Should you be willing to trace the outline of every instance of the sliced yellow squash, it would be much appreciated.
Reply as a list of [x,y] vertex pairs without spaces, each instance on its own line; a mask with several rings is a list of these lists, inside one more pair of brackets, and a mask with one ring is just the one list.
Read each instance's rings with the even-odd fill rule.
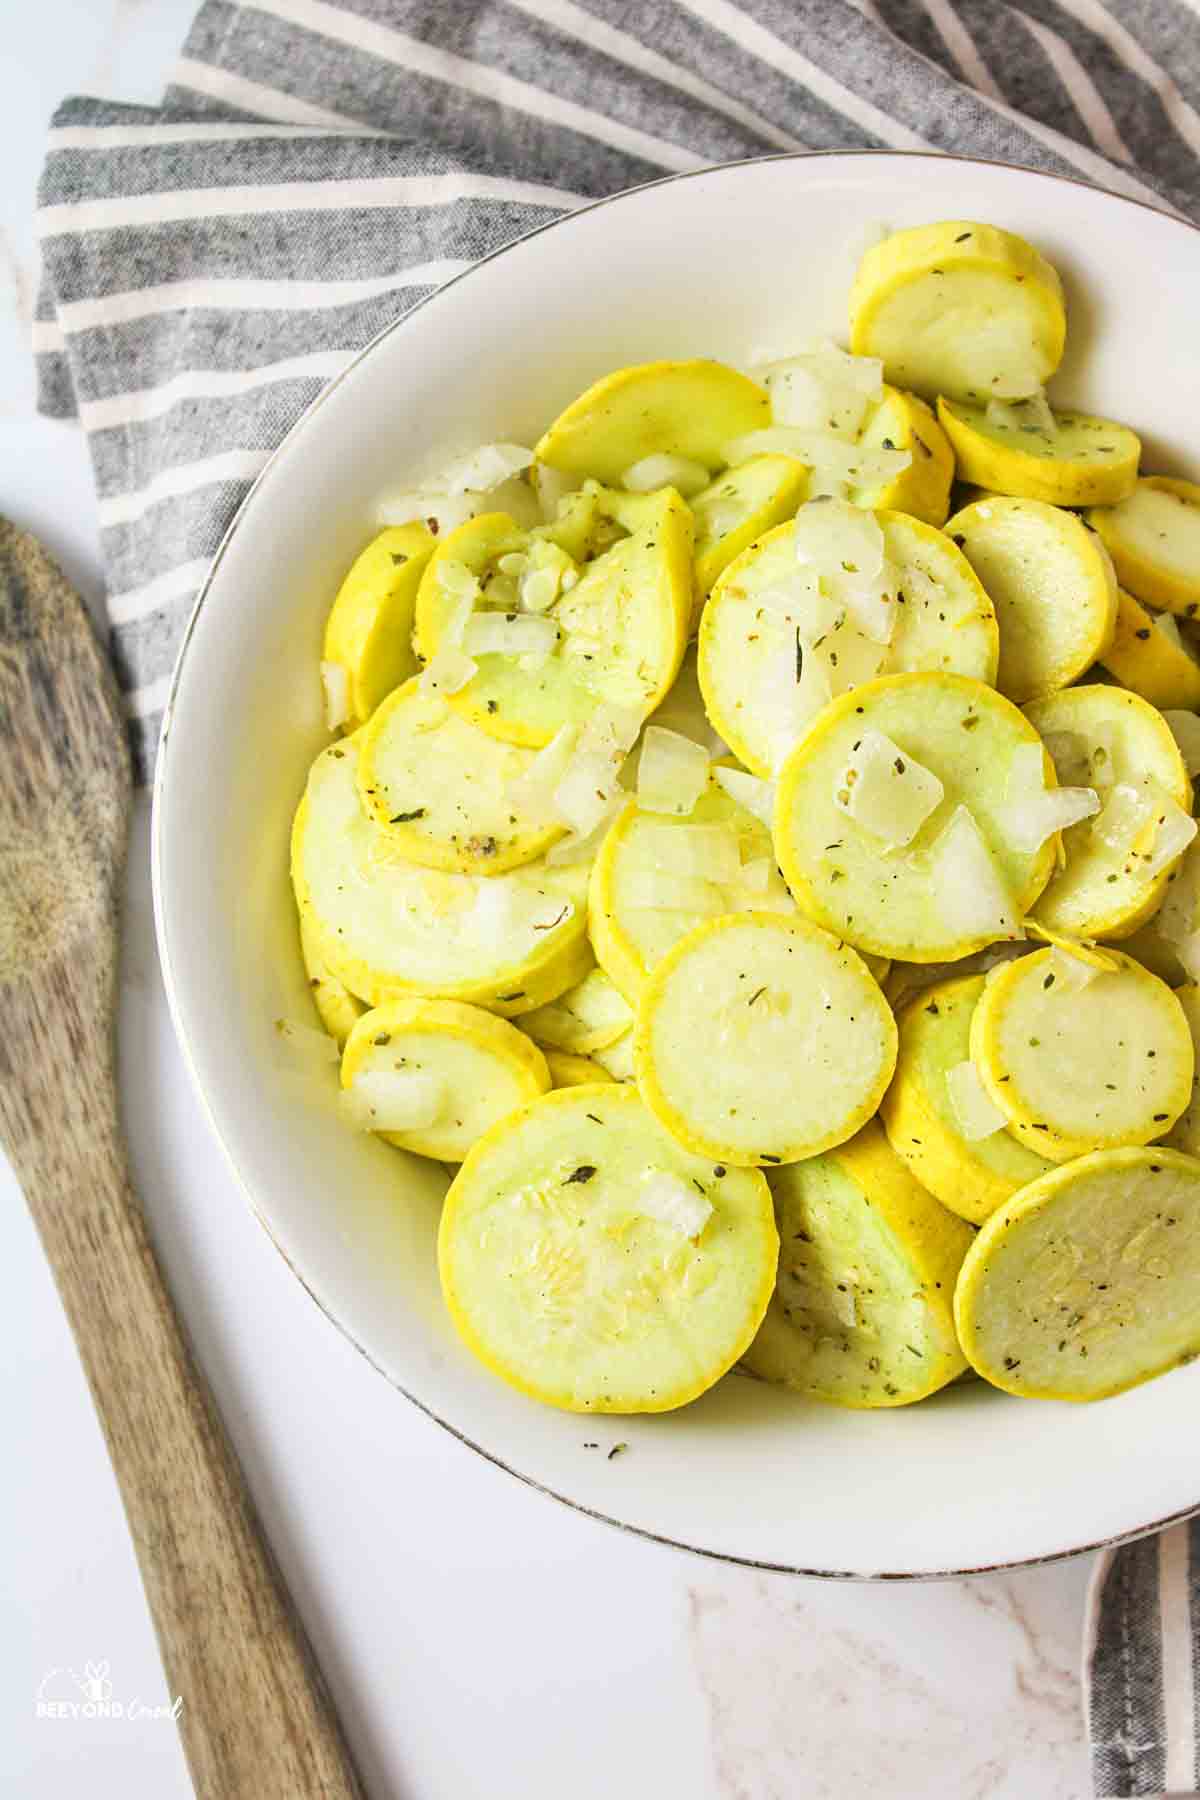
[[690,501],[695,523],[694,556],[697,599],[702,603],[724,569],[762,534],[792,517],[805,497],[809,476],[805,465],[791,456],[766,454],[755,457],[723,473]]
[[740,913],[712,919],[683,937],[659,962],[642,992],[633,1036],[638,1089],[649,1108],[672,1135],[699,1153],[742,1167],[791,1163],[845,1141],[874,1113],[893,1073],[896,1054],[896,1024],[878,985],[852,948],[805,920],[761,913]]
[[331,970],[322,953],[312,928],[302,924],[300,934],[301,952],[315,1007],[324,1029],[341,1048],[366,1008],[366,1004],[350,991]]
[[[946,962],[966,956],[995,941],[1019,935],[1020,921],[1046,885],[1056,852],[1053,837],[1035,851],[1020,850],[1012,843],[1007,821],[1008,783],[1015,752],[1040,740],[1027,719],[994,689],[959,675],[925,673],[883,677],[840,697],[824,710],[789,757],[779,776],[774,843],[785,878],[803,912],[857,947],[908,962]],[[846,778],[864,744],[884,738],[895,747],[897,799],[913,775],[941,784],[941,796],[906,843],[888,843],[898,804],[884,793],[870,822],[846,809],[854,804]]]
[[1104,540],[1121,584],[1143,603],[1191,618],[1200,616],[1200,485],[1167,477],[1141,477],[1130,497],[1111,507],[1097,507],[1088,513],[1088,521]]
[[850,296],[851,349],[854,354],[881,357],[886,381],[934,400],[943,394],[962,399],[1021,398],[1043,386],[1062,360],[1067,325],[1061,283],[1055,269],[1024,239],[992,226],[968,221],[946,221],[895,232],[866,252],[856,274]]
[[356,783],[357,739],[349,738],[323,752],[313,765],[292,833],[292,877],[303,929],[309,929],[324,960],[346,987],[375,1005],[411,992],[477,1002],[507,1014],[525,1013],[550,1000],[581,979],[592,962],[585,938],[587,863],[550,868],[541,862],[495,877],[448,873],[414,865],[399,856],[388,832],[363,814]]
[[550,1003],[522,1017],[522,1027],[542,1048],[564,1050],[584,1058],[610,1046],[631,1029],[633,1022],[632,1009],[603,969],[594,967],[582,980]]
[[1085,1156],[1038,1179],[992,1216],[966,1254],[955,1292],[955,1314],[962,1347],[977,1372],[997,1387],[1024,1397],[1087,1402],[1121,1392],[1200,1355],[1200,1161],[1159,1146],[1103,1151]]
[[424,524],[416,523],[385,529],[360,553],[343,581],[326,623],[323,660],[345,671],[348,724],[351,729],[366,721],[384,698],[418,668],[412,642],[417,593],[423,572],[437,542]]
[[[1170,847],[1166,832],[1187,823],[1178,816],[1191,812],[1192,790],[1178,746],[1163,716],[1139,696],[1107,684],[1087,683],[1031,703],[1023,710],[1052,752],[1062,784],[1095,787],[1104,805],[1100,815],[1069,827],[1061,836],[1066,864],[1053,874],[1035,909],[1039,923],[1077,937],[1122,937],[1149,918],[1158,907],[1178,860],[1177,854],[1158,866],[1157,853]],[[1144,796],[1145,821],[1132,820],[1133,835],[1112,829],[1113,816],[1129,789]]]
[[957,1342],[952,1313],[953,1286],[973,1233],[918,1185],[873,1121],[841,1147],[769,1174],[781,1244],[776,1287],[757,1336],[743,1360],[750,1372],[814,1398],[853,1408],[901,1406],[924,1398],[963,1374],[966,1363]]
[[555,1089],[615,1082],[616,1078],[599,1063],[592,1058],[568,1052],[547,1049],[544,1053]]
[[[543,657],[492,651],[472,659],[478,672],[448,696],[452,706],[489,734],[515,744],[537,747],[546,744],[563,725],[582,725],[599,705],[615,705],[646,716],[668,692],[681,663],[692,606],[691,515],[684,501],[669,491],[655,500],[648,521],[587,564],[577,582],[559,597],[544,617],[558,629],[555,647]],[[461,527],[442,542],[425,571],[417,601],[417,648],[428,663],[435,659],[458,607],[458,589],[463,567],[482,584],[481,613],[512,617],[488,602],[488,592],[502,561],[527,549],[529,540],[505,514],[485,514]]]
[[[350,1034],[342,1060],[341,1081],[353,1122],[363,1129],[374,1129],[392,1145],[435,1160],[461,1161],[473,1144],[498,1121],[551,1087],[551,1076],[540,1049],[519,1029],[479,1007],[415,996],[393,1000],[362,1015]],[[402,1126],[388,1124],[392,1118],[407,1121]]]
[[939,528],[949,514],[951,486],[955,475],[955,457],[949,440],[929,405],[916,395],[885,384],[882,400],[867,420],[859,439],[860,446],[872,450],[909,451],[910,465],[891,481],[872,488],[853,488],[850,495],[855,504],[874,510],[886,510],[906,514]]
[[1062,1163],[1095,1150],[1145,1144],[1167,1133],[1190,1101],[1195,1057],[1188,1022],[1179,1001],[1166,984],[1131,959],[1115,952],[1116,969],[1092,971],[1084,986],[1070,981],[1055,949],[1047,948],[1007,964],[986,983],[970,1024],[970,1056],[989,1098],[1005,1117],[1013,1136],[1051,1162]]
[[560,414],[535,447],[537,460],[567,473],[590,476],[614,487],[630,467],[652,454],[667,454],[689,458],[714,471],[724,466],[724,445],[743,434],[766,426],[771,421],[768,394],[748,377],[722,363],[702,360],[662,361],[622,369],[597,381]]
[[969,1059],[970,1021],[986,982],[984,975],[970,975],[941,982],[909,1000],[897,1015],[899,1050],[895,1075],[880,1107],[880,1118],[892,1146],[925,1189],[958,1216],[978,1226],[1019,1188],[1043,1174],[1052,1165],[1002,1129],[970,1139],[965,1136],[947,1084],[947,1076]]
[[877,514],[882,533],[890,593],[896,606],[891,641],[885,645],[868,639],[846,612],[835,623],[815,629],[803,591],[791,598],[798,570],[791,525],[784,525],[767,534],[727,568],[706,604],[699,636],[698,675],[707,710],[714,727],[745,767],[767,778],[823,704],[878,674],[944,669],[992,684],[998,667],[998,637],[994,609],[967,560],[940,531],[900,513]]
[[467,873],[498,874],[538,859],[563,832],[562,823],[523,803],[514,784],[527,772],[536,752],[504,742],[483,731],[439,697],[422,692],[419,679],[412,679],[380,705],[359,738],[358,777],[360,797],[367,815],[387,831],[399,856],[427,867]]
[[1200,663],[1190,644],[1179,633],[1171,615],[1150,612],[1124,590],[1119,590],[1117,624],[1114,638],[1103,658],[1104,667],[1123,685],[1160,709],[1195,709],[1200,707]]
[[1053,413],[1053,429],[1045,429],[1018,407],[1008,408],[999,418],[984,405],[940,398],[937,415],[953,448],[959,478],[1001,495],[1023,497],[1066,507],[1112,504],[1125,498],[1136,485],[1141,446],[1136,434],[1123,425],[1082,413],[1065,411]]
[[1110,563],[1097,539],[1073,514],[1040,501],[1000,496],[965,506],[946,523],[946,532],[963,551],[996,608],[1000,648],[997,684],[1002,693],[1019,704],[1067,686],[1107,652],[1117,627],[1117,590]]
[[760,1172],[720,1166],[689,1153],[660,1127],[630,1088],[597,1085],[562,1089],[529,1104],[496,1126],[471,1150],[447,1194],[439,1234],[439,1269],[448,1310],[465,1343],[491,1371],[534,1399],[575,1412],[661,1412],[686,1404],[714,1384],[749,1346],[773,1288],[778,1247],[769,1189]]

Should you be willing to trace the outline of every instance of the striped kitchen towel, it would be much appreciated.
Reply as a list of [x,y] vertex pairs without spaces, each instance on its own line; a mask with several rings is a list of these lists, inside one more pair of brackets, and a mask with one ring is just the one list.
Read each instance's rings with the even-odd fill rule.
[[1085,1694],[1095,1791],[1098,1796],[1193,1796],[1200,1783],[1200,1519],[1101,1554],[1092,1579],[1085,1636]]
[[55,116],[38,201],[44,277],[35,326],[43,411],[77,416],[88,435],[95,471],[115,655],[143,776],[149,776],[173,660],[196,589],[229,521],[275,444],[328,380],[374,335],[469,261],[583,201],[674,171],[782,150],[863,147],[951,150],[1038,166],[1188,212],[1200,204],[1200,21],[1186,0],[647,0],[205,0],[160,109],[73,98]]

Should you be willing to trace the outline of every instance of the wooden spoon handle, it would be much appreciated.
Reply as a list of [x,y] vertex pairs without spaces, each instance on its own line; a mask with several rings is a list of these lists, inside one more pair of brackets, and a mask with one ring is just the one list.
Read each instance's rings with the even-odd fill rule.
[[183,1698],[178,1720],[196,1794],[206,1800],[348,1800],[364,1793],[301,1624],[259,1526],[242,1474],[189,1349],[147,1236],[142,1211],[130,1184],[113,1097],[59,1090],[40,1134],[10,1145],[77,1343],[117,1475],[173,1699]]

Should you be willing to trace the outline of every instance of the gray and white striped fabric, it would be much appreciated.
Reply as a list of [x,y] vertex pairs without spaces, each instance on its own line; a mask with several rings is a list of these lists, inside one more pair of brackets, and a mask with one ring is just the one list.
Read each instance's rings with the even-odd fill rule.
[[1093,1575],[1085,1635],[1084,1680],[1095,1793],[1100,1796],[1192,1796],[1200,1783],[1200,1520],[1193,1520],[1101,1555]]
[[[372,336],[470,261],[581,202],[666,173],[783,150],[874,147],[966,152],[1063,173],[1200,218],[1200,0],[578,0],[205,0],[160,109],[74,98],[56,114],[38,200],[44,274],[35,327],[42,411],[79,418],[93,453],[116,658],[142,776],[149,776],[173,658],[198,584],[235,510],[274,446],[320,390]],[[1086,1665],[1097,1795],[1194,1791],[1200,1538],[1182,1527],[1104,1559],[1094,1592]]]
[[94,457],[116,662],[128,699],[139,769],[148,776],[176,646],[205,567],[254,476],[291,423],[370,337],[470,260],[584,200],[669,172],[785,149],[873,146],[963,151],[1050,169],[1191,212],[1200,205],[1200,0],[776,0],[209,0],[201,7],[161,109],[74,98],[55,116],[39,198],[44,280],[35,328],[43,411],[80,417]]

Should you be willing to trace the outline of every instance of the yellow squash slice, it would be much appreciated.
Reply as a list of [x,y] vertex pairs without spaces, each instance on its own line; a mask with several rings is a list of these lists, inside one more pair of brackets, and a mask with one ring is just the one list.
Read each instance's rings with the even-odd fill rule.
[[1040,501],[1000,496],[965,506],[946,523],[946,532],[963,551],[995,606],[1001,640],[997,684],[1003,694],[1020,704],[1068,685],[1105,654],[1112,642],[1117,623],[1117,589],[1109,561],[1097,539],[1073,514]]
[[1200,709],[1200,663],[1190,643],[1182,637],[1171,615],[1151,612],[1124,590],[1119,590],[1116,634],[1103,659],[1104,667],[1123,685],[1160,709]]
[[[435,1160],[460,1161],[485,1132],[515,1109],[551,1089],[551,1075],[541,1051],[521,1030],[481,1008],[450,1001],[414,997],[390,1001],[364,1014],[351,1033],[342,1059],[341,1078],[350,1118],[362,1129],[373,1129],[395,1146]],[[401,1128],[389,1127],[389,1117],[407,1121]]]
[[924,1192],[873,1121],[843,1146],[769,1175],[780,1239],[778,1278],[763,1324],[743,1363],[752,1373],[817,1399],[853,1408],[902,1406],[922,1399],[959,1377],[967,1366],[956,1339],[952,1310],[954,1284],[973,1235],[969,1228]]
[[1060,364],[1065,342],[1066,322],[1061,283],[1055,269],[1024,239],[989,225],[952,220],[895,232],[867,251],[860,264],[850,294],[851,352],[883,359],[885,380],[932,400],[943,394],[969,400],[1022,398],[1037,391]]
[[992,1216],[967,1252],[955,1292],[955,1313],[963,1350],[978,1373],[995,1386],[1025,1397],[1085,1402],[1117,1394],[1200,1355],[1200,1161],[1158,1146],[1101,1151],[1081,1158],[1040,1178]]
[[779,526],[732,563],[714,588],[701,621],[698,667],[701,689],[714,727],[748,770],[768,778],[804,726],[826,701],[879,674],[947,669],[991,684],[995,680],[999,653],[996,617],[990,600],[963,554],[940,531],[904,514],[881,513],[879,517],[896,617],[892,638],[886,646],[868,640],[846,613],[841,623],[813,634],[804,596],[788,599],[798,571],[791,525]]
[[[1039,923],[1075,937],[1123,937],[1147,920],[1160,904],[1179,855],[1160,860],[1170,847],[1169,831],[1186,831],[1193,793],[1178,746],[1163,716],[1137,695],[1103,683],[1087,683],[1030,704],[1024,711],[1053,754],[1061,784],[1092,786],[1105,804],[1100,814],[1070,827],[1062,835],[1065,865],[1053,874],[1035,909]],[[1117,810],[1133,790],[1129,831],[1121,831]]]
[[599,1063],[592,1058],[567,1052],[547,1049],[544,1054],[555,1089],[616,1082],[616,1078]]
[[695,524],[694,559],[697,598],[702,603],[723,570],[761,535],[793,516],[806,495],[809,472],[804,464],[791,456],[764,454],[727,470],[690,501]]
[[[544,616],[558,629],[555,647],[543,657],[492,651],[472,659],[478,672],[448,697],[453,707],[490,735],[518,745],[540,747],[564,725],[581,726],[600,705],[615,705],[646,716],[667,693],[680,667],[692,608],[691,514],[679,496],[668,490],[662,495],[629,498],[655,502],[647,521],[597,557]],[[463,567],[482,584],[478,613],[515,618],[487,599],[501,562],[528,549],[530,539],[504,514],[487,514],[466,523],[443,541],[424,572],[417,603],[417,646],[427,663],[435,659],[458,605],[458,585]]]
[[468,1347],[493,1372],[532,1398],[576,1412],[659,1412],[682,1406],[710,1388],[748,1348],[773,1288],[778,1248],[769,1189],[760,1172],[715,1165],[678,1145],[649,1114],[632,1089],[599,1085],[558,1090],[511,1115],[473,1147],[447,1194],[439,1234],[439,1268],[448,1311]]
[[1200,1154],[1200,987],[1189,981],[1175,990],[1176,997],[1183,1009],[1192,1037],[1197,1066],[1193,1076],[1192,1092],[1187,1106],[1169,1132],[1160,1140],[1165,1144],[1192,1155]]
[[638,1089],[650,1110],[679,1141],[722,1162],[744,1167],[796,1162],[846,1140],[874,1113],[893,1073],[896,1055],[896,1022],[877,984],[853,949],[807,921],[758,912],[722,916],[694,929],[662,958],[643,989],[633,1038]]
[[364,811],[388,832],[399,856],[427,867],[467,873],[498,874],[538,859],[563,832],[561,821],[547,819],[545,809],[530,811],[513,785],[526,773],[536,753],[494,738],[454,711],[444,699],[422,692],[418,679],[412,679],[381,704],[359,737],[358,784]]
[[480,1003],[506,1014],[524,1013],[551,1000],[582,978],[592,961],[585,938],[587,863],[550,868],[541,862],[492,878],[422,868],[399,857],[389,833],[363,814],[356,782],[357,738],[332,745],[314,763],[292,832],[292,877],[303,930],[309,930],[325,962],[347,988],[375,1005],[412,992]]
[[323,955],[311,926],[302,926],[300,933],[301,952],[315,1008],[325,1030],[341,1049],[366,1007],[365,1003],[350,991],[331,970]]
[[955,457],[949,440],[930,407],[916,395],[885,385],[882,400],[867,420],[858,442],[865,449],[907,451],[911,459],[909,466],[889,482],[873,488],[850,490],[853,502],[868,509],[902,512],[936,527],[943,525],[949,513],[951,485],[955,475]]
[[631,1008],[603,969],[596,967],[555,1001],[524,1016],[521,1027],[544,1049],[559,1049],[584,1058],[608,1048],[632,1028],[633,1016]]
[[1088,521],[1104,540],[1121,584],[1143,603],[1191,618],[1200,617],[1200,484],[1158,476],[1140,478],[1133,493],[1114,507],[1099,507],[1088,513]]
[[[589,895],[589,929],[598,962],[631,1005],[636,1004],[647,976],[669,949],[698,924],[724,913],[761,908],[791,912],[795,909],[776,871],[769,825],[744,808],[721,784],[721,772],[711,770],[707,787],[686,819],[645,812],[631,799],[606,835],[593,867]],[[723,862],[734,865],[738,879],[729,882]]]
[[387,694],[414,672],[418,664],[412,646],[417,590],[425,567],[437,542],[424,524],[414,523],[383,530],[360,554],[343,581],[326,623],[323,660],[345,671],[348,725],[352,729],[366,721]]
[[899,1050],[895,1075],[880,1108],[880,1118],[892,1146],[924,1188],[958,1216],[978,1226],[1019,1189],[1046,1172],[1051,1164],[1002,1129],[972,1139],[965,1138],[946,1078],[969,1059],[970,1020],[986,983],[984,975],[970,975],[941,982],[909,1000],[898,1014]]
[[985,1091],[1019,1141],[1056,1164],[1098,1150],[1145,1144],[1168,1133],[1190,1100],[1194,1070],[1193,1043],[1184,1009],[1167,985],[1129,958],[1112,952],[1117,968],[1094,971],[1080,986],[1055,948],[1047,948],[1010,963],[986,982],[970,1024],[970,1055]]
[[571,474],[591,476],[608,485],[617,486],[626,470],[651,455],[664,454],[688,458],[715,472],[724,465],[724,447],[733,439],[770,424],[770,403],[766,392],[742,373],[712,360],[657,362],[625,368],[599,380],[562,412],[535,447],[538,461]]
[[1045,429],[1019,407],[1008,408],[1000,417],[990,416],[986,406],[942,398],[938,401],[938,417],[954,451],[959,478],[1001,495],[1023,497],[1065,507],[1112,504],[1125,498],[1136,486],[1141,442],[1131,430],[1114,422],[1075,412],[1053,413],[1053,429]]
[[[1007,791],[1011,765],[1018,748],[1040,741],[1027,719],[995,690],[965,677],[947,674],[907,674],[881,678],[837,699],[821,714],[780,771],[774,841],[784,877],[803,912],[857,947],[907,962],[950,962],[1020,933],[1020,921],[1043,890],[1053,864],[1056,844],[1051,836],[1037,851],[1018,850],[1007,833]],[[864,746],[884,738],[894,746],[896,797],[877,795],[874,819],[845,810],[855,802],[845,776]],[[912,778],[941,783],[941,797],[905,843],[888,843],[900,796]],[[1043,759],[1048,779],[1053,779],[1049,757]]]

